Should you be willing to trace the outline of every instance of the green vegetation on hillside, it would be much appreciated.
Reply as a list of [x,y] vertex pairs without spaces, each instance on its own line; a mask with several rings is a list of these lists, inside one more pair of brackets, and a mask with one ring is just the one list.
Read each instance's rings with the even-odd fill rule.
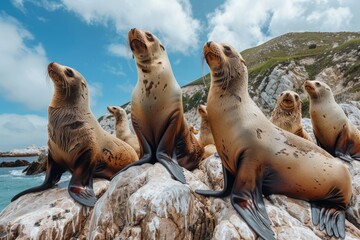
[[[360,52],[360,32],[338,32],[334,33],[324,32],[307,32],[303,33],[289,33],[270,40],[256,47],[244,50],[241,53],[247,64],[249,75],[249,85],[250,89],[257,89],[263,78],[267,75],[279,64],[288,64],[292,60],[296,61],[310,57],[314,59],[314,64],[304,65],[310,79],[314,79],[323,69],[334,65],[333,57],[337,55],[341,55],[355,50]],[[356,77],[360,77],[360,59],[356,63],[344,69],[345,85]],[[196,80],[186,86],[203,84],[205,78],[206,85],[209,87],[210,83],[210,76],[209,74]],[[187,108],[191,109],[191,102],[196,102],[198,101],[186,99],[189,103]],[[351,91],[359,91],[360,87],[356,87]],[[315,49],[309,46],[313,45],[316,44]],[[202,98],[206,100],[207,95]]]

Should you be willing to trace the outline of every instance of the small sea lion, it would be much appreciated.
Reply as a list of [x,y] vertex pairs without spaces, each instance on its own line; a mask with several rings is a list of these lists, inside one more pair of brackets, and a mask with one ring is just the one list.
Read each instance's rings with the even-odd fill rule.
[[212,155],[216,152],[215,142],[214,141],[208,121],[206,106],[202,104],[200,104],[197,109],[200,116],[201,116],[199,141],[200,145],[204,147],[204,152],[202,158],[205,159]]
[[183,183],[186,182],[183,170],[180,166],[184,167],[189,170],[195,169],[198,165],[204,150],[200,145],[188,126],[184,117],[182,98],[182,91],[173,74],[171,66],[166,52],[164,47],[154,34],[133,28],[128,32],[128,40],[136,63],[138,74],[138,81],[132,93],[131,104],[131,117],[134,130],[138,138],[141,147],[140,160],[128,166],[124,170],[132,166],[147,163],[152,163],[159,162],[166,167],[173,177]]
[[138,140],[136,136],[136,135],[131,132],[126,112],[123,108],[116,106],[108,106],[107,108],[110,113],[115,117],[115,129],[116,137],[127,143],[132,147],[133,147],[137,154],[139,155],[140,153],[140,148]]
[[215,144],[210,127],[208,123],[207,108],[205,105],[201,104],[200,104],[197,109],[200,116],[201,116],[200,131],[199,143],[204,147],[209,144]]
[[332,155],[346,161],[356,160],[360,161],[360,132],[355,125],[351,123],[342,109],[336,102],[330,88],[326,83],[318,81],[306,81],[304,84],[305,89],[310,98],[310,107],[309,109],[315,137],[318,144],[320,146]]
[[208,120],[214,138],[217,151],[222,161],[224,177],[224,187],[223,191],[196,190],[197,193],[207,196],[224,197],[230,194],[230,199],[233,206],[254,231],[263,239],[274,239],[271,223],[266,212],[262,195],[281,194],[291,197],[305,200],[311,203],[313,225],[320,225],[320,230],[326,229],[328,236],[345,237],[345,210],[349,203],[352,192],[350,173],[344,163],[338,159],[334,158],[324,150],[310,142],[278,127],[271,123],[251,98],[248,92],[248,74],[245,62],[239,53],[230,45],[221,43],[209,42],[204,45],[203,52],[211,73],[211,84],[207,101]]
[[302,101],[297,93],[289,90],[282,92],[279,97],[276,105],[272,113],[270,120],[272,123],[281,128],[294,134],[313,142],[313,141],[309,134],[305,130],[302,125],[302,115],[301,111]]
[[18,194],[12,198],[12,202],[24,194],[42,191],[50,188],[58,182],[65,171],[69,170],[72,174],[68,189],[70,196],[76,201],[86,206],[93,207],[97,199],[93,190],[93,177],[99,177],[109,179],[115,174],[129,164],[138,159],[136,152],[131,146],[103,130],[99,123],[95,118],[90,109],[87,83],[84,77],[74,69],[53,62],[48,65],[48,73],[54,84],[54,94],[48,109],[48,154],[46,176],[42,185],[28,189]]

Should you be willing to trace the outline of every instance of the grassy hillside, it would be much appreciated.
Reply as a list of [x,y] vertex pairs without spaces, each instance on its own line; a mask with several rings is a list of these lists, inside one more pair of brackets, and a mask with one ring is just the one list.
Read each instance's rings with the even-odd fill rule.
[[[299,60],[311,57],[315,59],[313,64],[304,66],[311,80],[324,69],[334,64],[329,56],[339,55],[344,54],[350,51],[360,51],[360,32],[340,32],[334,33],[306,32],[304,33],[290,33],[277,37],[262,44],[256,47],[244,50],[241,53],[247,63],[249,74],[249,84],[251,89],[256,89],[259,85],[264,77],[271,73],[275,66],[282,63],[287,63],[293,60]],[[354,64],[345,69],[344,77],[346,78],[345,83],[353,79],[360,76],[360,60],[357,60]],[[204,79],[208,87],[210,83],[209,74],[190,83],[187,86],[203,84]],[[351,91],[360,91],[359,86]],[[255,93],[249,92],[253,95]]]

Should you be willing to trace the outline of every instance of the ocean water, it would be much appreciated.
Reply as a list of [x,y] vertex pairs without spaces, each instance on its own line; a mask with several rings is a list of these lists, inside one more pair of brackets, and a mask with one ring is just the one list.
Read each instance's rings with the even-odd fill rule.
[[[43,183],[45,177],[45,173],[29,176],[27,176],[21,171],[27,167],[25,166],[21,167],[11,168],[0,168],[0,213],[10,202],[11,198],[20,192],[24,190],[32,187],[37,186]],[[30,162],[37,160],[39,158],[36,156],[34,157],[0,157],[0,162],[11,161],[16,161],[17,159],[21,159],[26,160]],[[62,177],[60,182],[68,181],[70,178],[70,173],[65,173]]]

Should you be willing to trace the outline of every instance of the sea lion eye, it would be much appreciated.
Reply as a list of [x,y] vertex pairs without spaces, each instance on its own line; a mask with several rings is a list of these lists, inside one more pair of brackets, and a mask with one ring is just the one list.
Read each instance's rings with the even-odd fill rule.
[[231,48],[228,46],[224,46],[224,52],[227,53],[231,53]]
[[160,44],[160,46],[165,52],[165,50],[164,46]]
[[284,93],[281,93],[280,96],[283,96]]
[[298,101],[299,100],[299,96],[297,95],[295,95],[295,100]]
[[153,35],[151,33],[147,32],[144,34],[146,34],[146,38],[150,41],[154,41]]
[[321,85],[319,82],[317,82],[314,84],[318,87],[322,86]]
[[66,68],[65,73],[66,76],[69,77],[74,77],[74,74],[72,70],[68,68]]

